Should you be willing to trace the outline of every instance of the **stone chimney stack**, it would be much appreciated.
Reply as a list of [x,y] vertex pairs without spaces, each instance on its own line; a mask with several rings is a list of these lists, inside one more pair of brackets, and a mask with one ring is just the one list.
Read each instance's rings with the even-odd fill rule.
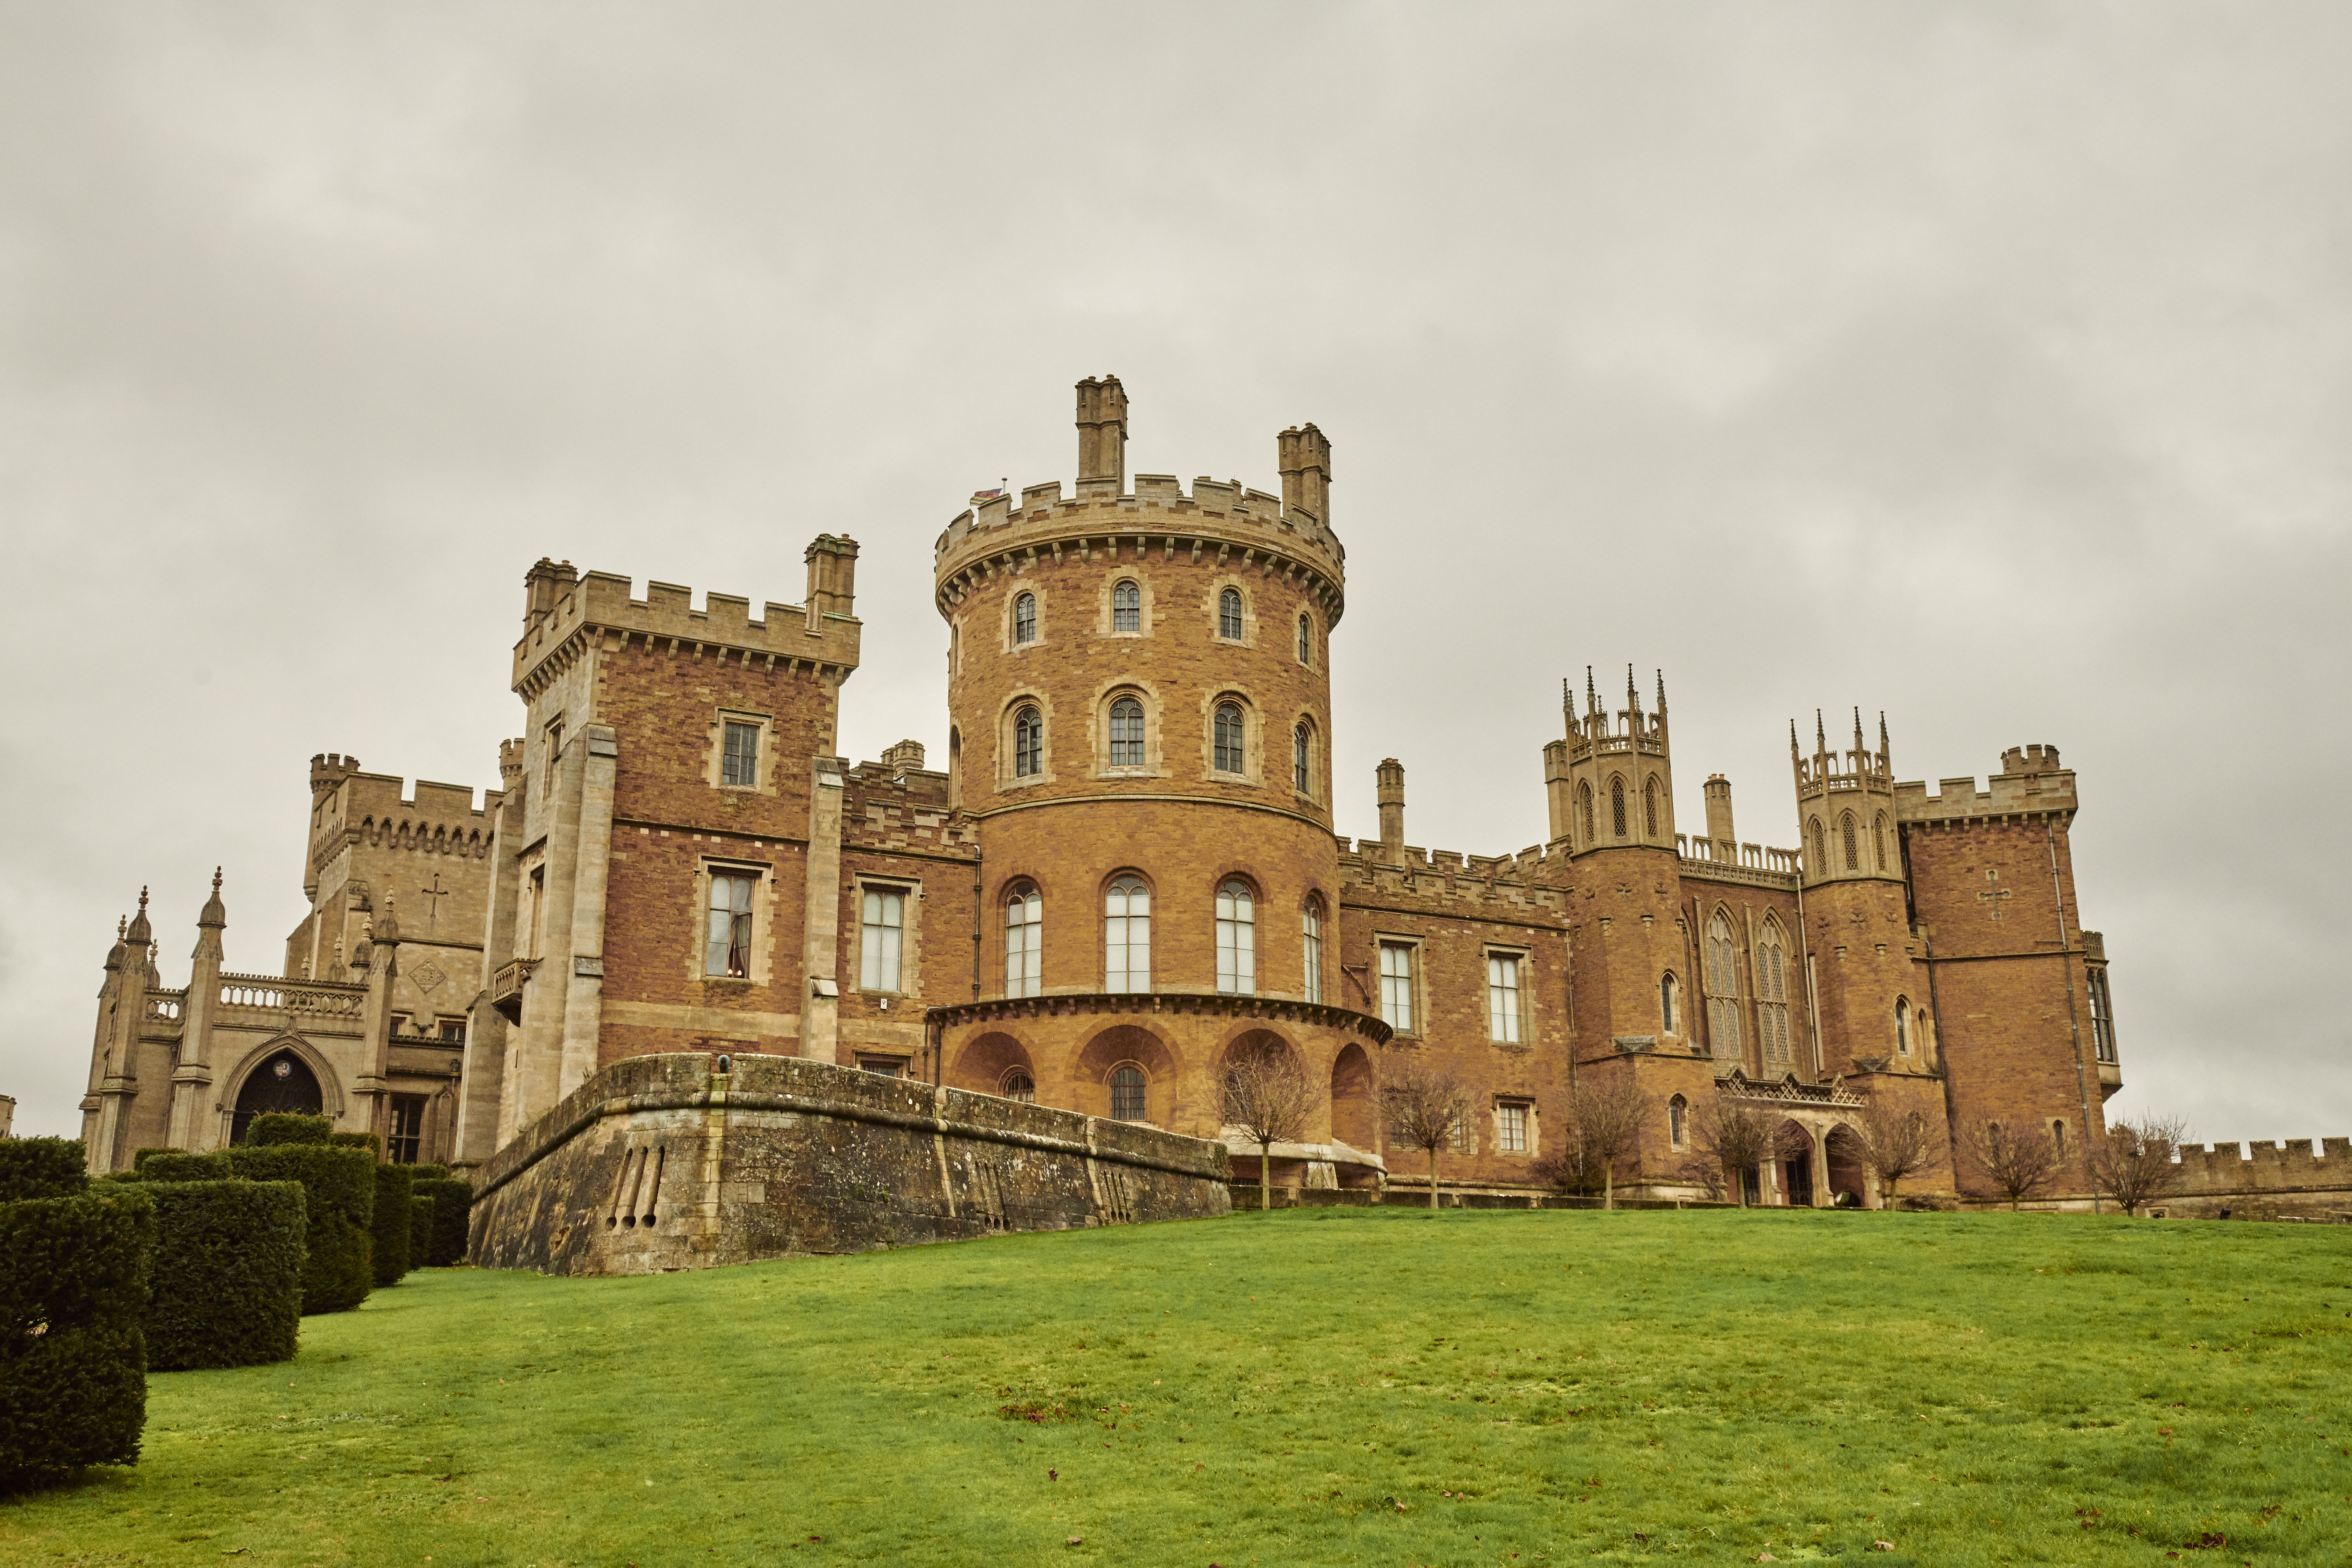
[[1118,376],[1107,374],[1099,380],[1090,377],[1076,384],[1076,422],[1080,442],[1076,493],[1081,497],[1099,493],[1119,494],[1124,492],[1126,476],[1124,452],[1128,430],[1128,402]]
[[1381,844],[1392,856],[1401,853],[1404,840],[1404,769],[1396,758],[1381,760],[1376,768],[1377,797]]
[[568,561],[558,563],[542,556],[526,574],[526,607],[523,626],[527,632],[554,608],[555,605],[578,581],[578,573]]
[[859,550],[856,542],[845,536],[821,534],[803,552],[807,569],[806,611],[811,633],[822,633],[826,618],[854,619],[855,570]]
[[1327,527],[1331,523],[1328,496],[1330,479],[1330,443],[1311,422],[1303,426],[1286,429],[1278,434],[1278,467],[1281,473],[1285,515],[1303,513]]
[[884,750],[880,761],[896,774],[922,770],[925,759],[925,748],[921,742],[912,740],[904,740]]
[[1722,774],[1713,774],[1704,784],[1707,837],[1719,845],[1733,846],[1735,852],[1737,844],[1730,784]]

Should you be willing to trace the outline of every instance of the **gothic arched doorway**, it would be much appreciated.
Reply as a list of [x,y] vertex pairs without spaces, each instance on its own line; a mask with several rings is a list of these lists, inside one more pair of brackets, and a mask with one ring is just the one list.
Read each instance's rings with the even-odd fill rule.
[[262,1062],[247,1079],[235,1105],[231,1142],[241,1143],[254,1117],[259,1114],[283,1112],[320,1115],[323,1107],[322,1090],[311,1069],[293,1050],[281,1050]]

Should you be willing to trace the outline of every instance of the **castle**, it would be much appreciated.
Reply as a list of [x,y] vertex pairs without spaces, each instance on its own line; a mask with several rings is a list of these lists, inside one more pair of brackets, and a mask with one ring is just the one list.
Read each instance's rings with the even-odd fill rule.
[[[1740,1179],[1767,1205],[1883,1201],[1856,1137],[1866,1107],[1918,1113],[1933,1153],[1904,1191],[1988,1197],[1958,1139],[1985,1121],[2048,1131],[2064,1154],[2056,1201],[2087,1204],[2104,1100],[2122,1084],[2101,937],[2082,927],[2068,844],[2077,784],[2050,745],[2011,748],[1990,781],[1897,782],[1885,731],[1790,737],[1795,847],[1742,842],[1727,780],[1706,779],[1704,824],[1678,823],[1664,677],[1605,701],[1588,671],[1540,757],[1550,837],[1514,855],[1433,852],[1406,842],[1404,768],[1379,765],[1377,840],[1333,834],[1330,675],[1345,606],[1345,552],[1331,522],[1331,446],[1312,424],[1279,434],[1280,493],[1126,471],[1127,395],[1113,376],[1077,384],[1077,479],[977,496],[934,544],[935,604],[947,629],[949,732],[944,771],[910,741],[856,767],[834,754],[841,690],[860,662],[853,540],[819,535],[797,606],[651,584],[543,559],[530,568],[509,681],[525,706],[521,737],[500,745],[498,790],[403,783],[334,753],[313,758],[303,919],[276,977],[222,973],[220,882],[202,912],[190,985],[162,986],[144,898],[108,958],[84,1121],[94,1168],[122,1168],[140,1146],[215,1147],[262,1110],[310,1107],[383,1135],[397,1158],[493,1164],[623,1063],[695,1053],[722,1103],[732,1060],[786,1057],[1213,1141],[1224,1135],[1220,1069],[1238,1053],[1286,1052],[1324,1091],[1310,1129],[1271,1152],[1275,1181],[1294,1187],[1414,1186],[1426,1166],[1392,1148],[1379,1090],[1391,1061],[1440,1064],[1475,1089],[1439,1174],[1450,1187],[1529,1191],[1574,1083],[1631,1081],[1656,1109],[1618,1173],[1621,1192],[1699,1197],[1717,1181],[1695,1143],[1701,1107],[1730,1099],[1769,1110],[1784,1141]],[[1258,1151],[1233,1139],[1233,1169],[1255,1177]]]

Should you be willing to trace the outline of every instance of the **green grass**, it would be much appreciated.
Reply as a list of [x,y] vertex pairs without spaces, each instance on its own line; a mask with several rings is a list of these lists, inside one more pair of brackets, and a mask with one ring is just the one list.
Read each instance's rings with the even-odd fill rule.
[[1328,1211],[1324,1209],[605,1281],[428,1269],[349,1314],[306,1319],[300,1359],[278,1367],[155,1375],[144,1459],[74,1489],[0,1505],[0,1561],[247,1563],[829,1563],[1443,1564],[1843,1558],[1894,1563],[2352,1563],[2352,1230],[1996,1215]]

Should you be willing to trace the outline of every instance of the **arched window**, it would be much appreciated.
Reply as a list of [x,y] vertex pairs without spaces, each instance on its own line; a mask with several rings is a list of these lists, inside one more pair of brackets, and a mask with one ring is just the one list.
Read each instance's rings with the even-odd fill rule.
[[1643,792],[1644,836],[1654,839],[1660,836],[1656,780],[1653,778],[1644,782]]
[[1228,586],[1220,594],[1218,630],[1221,637],[1235,640],[1242,639],[1244,623],[1242,596],[1238,589]]
[[1013,997],[1039,995],[1042,955],[1042,898],[1034,884],[1017,885],[1008,896],[1005,908],[1005,995]]
[[1215,710],[1213,727],[1213,766],[1216,771],[1235,773],[1245,773],[1245,746],[1243,711],[1237,703],[1221,702]]
[[1789,1013],[1787,964],[1783,934],[1777,922],[1768,920],[1758,941],[1755,962],[1759,1024],[1763,1066],[1768,1077],[1789,1069],[1792,1060]]
[[1035,1103],[1035,1088],[1034,1077],[1027,1068],[1015,1067],[1007,1070],[1000,1083],[999,1092],[1003,1097],[1026,1103]]
[[1224,881],[1218,889],[1215,900],[1215,928],[1218,993],[1227,994],[1253,994],[1255,991],[1255,921],[1253,894],[1247,884],[1236,879]]
[[1677,1094],[1670,1099],[1667,1106],[1671,1146],[1678,1150],[1685,1148],[1688,1142],[1688,1102],[1684,1096]]
[[1593,796],[1589,783],[1580,782],[1578,788],[1578,806],[1581,842],[1589,847],[1595,837]]
[[1140,1122],[1148,1118],[1148,1085],[1143,1071],[1132,1065],[1121,1065],[1113,1070],[1110,1080],[1112,1119]]
[[1706,996],[1709,1044],[1713,1056],[1722,1059],[1737,1058],[1741,1053],[1741,1014],[1738,997],[1738,944],[1728,919],[1720,911],[1711,918],[1706,930],[1703,983]]
[[231,1143],[241,1143],[255,1115],[280,1112],[319,1115],[324,1105],[320,1082],[308,1065],[292,1050],[283,1050],[257,1068],[246,1079],[234,1108]]
[[1678,1005],[1678,984],[1674,973],[1666,972],[1660,980],[1660,995],[1662,1032],[1668,1034],[1680,1034]]
[[1882,812],[1874,821],[1872,837],[1874,868],[1881,873],[1887,873],[1892,867],[1887,849],[1887,819]]
[[1621,775],[1611,779],[1610,790],[1613,836],[1621,838],[1626,837],[1628,829],[1624,783]]
[[1115,879],[1105,898],[1105,991],[1111,993],[1138,993],[1150,991],[1150,890],[1140,878],[1129,873]]
[[1911,1054],[1911,1009],[1906,998],[1897,998],[1895,1007],[1895,1033],[1898,1054],[1907,1056]]
[[1811,818],[1809,823],[1810,870],[1817,877],[1826,875],[1827,867],[1824,835],[1821,822],[1818,818]]
[[1139,585],[1132,580],[1121,580],[1114,585],[1112,592],[1112,628],[1114,632],[1138,632],[1141,629]]
[[2057,1157],[2063,1161],[2066,1156],[2066,1126],[2063,1121],[2053,1120],[2051,1124],[2051,1131],[2053,1146]]
[[1113,703],[1110,714],[1110,765],[1114,767],[1139,767],[1144,765],[1144,716],[1141,703],[1132,697],[1121,697]]
[[1320,1004],[1323,1000],[1322,961],[1322,909],[1318,899],[1310,896],[1304,907],[1302,916],[1305,995],[1309,1002]]
[[1312,794],[1312,733],[1309,726],[1303,722],[1294,728],[1294,785],[1297,793]]
[[2086,976],[2093,1028],[2095,1059],[2103,1064],[2117,1062],[2111,995],[2105,967],[2088,967]]
[[1842,844],[1844,869],[1853,871],[1860,868],[1855,818],[1850,811],[1841,816]]
[[1024,646],[1035,642],[1037,634],[1037,605],[1034,595],[1024,592],[1016,596],[1013,607],[1013,640],[1016,646]]
[[1038,776],[1042,772],[1044,721],[1040,710],[1034,707],[1023,707],[1015,716],[1013,730],[1014,777],[1021,778]]
[[1297,659],[1303,665],[1311,666],[1313,662],[1313,623],[1310,616],[1302,613],[1297,621]]

